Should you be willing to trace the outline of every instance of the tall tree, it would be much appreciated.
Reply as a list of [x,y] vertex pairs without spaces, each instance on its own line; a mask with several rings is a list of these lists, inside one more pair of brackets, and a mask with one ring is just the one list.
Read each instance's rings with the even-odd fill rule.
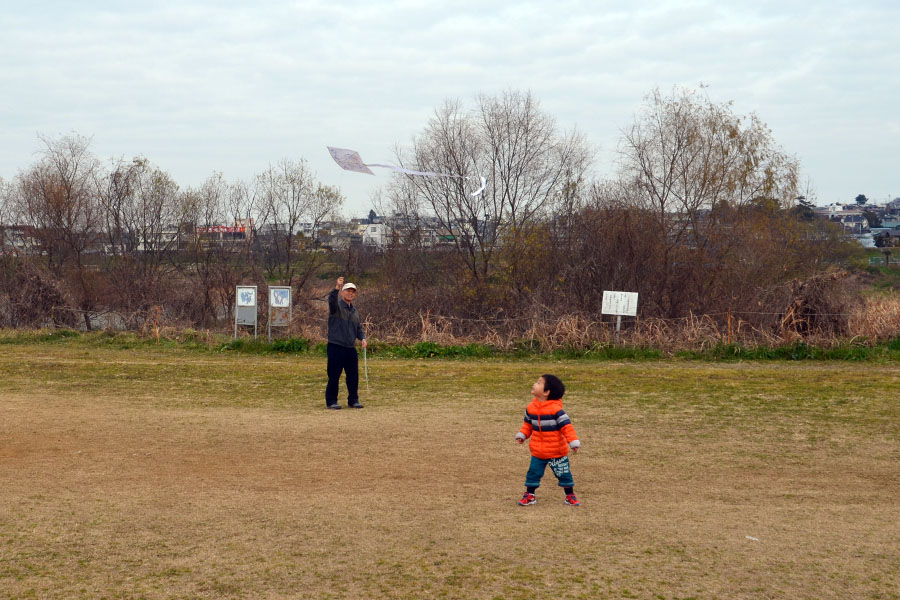
[[815,219],[814,204],[808,200],[806,196],[800,196],[797,198],[797,202],[792,211],[797,218],[803,221],[809,222]]
[[[456,177],[409,177],[396,180],[389,193],[396,208],[408,216],[427,214],[435,216],[441,227],[451,234],[456,253],[473,283],[481,285],[493,274],[498,250],[502,245],[507,265],[515,265],[517,256],[526,250],[533,228],[542,219],[553,215],[572,189],[573,182],[581,182],[590,162],[590,152],[579,133],[560,133],[553,118],[541,110],[538,101],[529,93],[509,91],[496,96],[479,95],[472,109],[465,109],[459,101],[448,101],[436,111],[422,133],[416,136],[410,153],[397,152],[399,162],[415,169],[450,174]],[[487,187],[479,196],[471,195],[480,176],[486,177]]]
[[141,156],[128,161],[119,160],[101,188],[99,197],[102,208],[106,246],[104,263],[112,285],[112,293],[118,300],[119,308],[130,315],[139,310],[147,310],[151,305],[161,303],[168,279],[165,258],[177,251],[179,235],[178,224],[178,186],[169,175]]
[[14,225],[13,208],[13,186],[0,177],[0,255],[5,255],[6,251],[7,237],[4,226]]
[[[655,249],[652,260],[641,266],[654,290],[643,297],[658,312],[665,315],[680,315],[688,310],[688,304],[707,297],[716,272],[724,273],[732,242],[734,222],[725,228],[716,215],[747,215],[743,207],[770,206],[770,210],[792,207],[797,195],[799,162],[779,148],[767,127],[753,114],[745,117],[734,114],[730,103],[718,104],[690,90],[678,89],[666,97],[657,89],[648,96],[642,111],[624,135],[619,148],[621,157],[620,192],[611,196],[626,207],[639,210],[645,234]],[[707,265],[708,272],[702,276],[685,267],[689,264]]]
[[344,198],[337,189],[320,185],[304,159],[296,162],[284,159],[256,177],[256,186],[260,207],[260,226],[266,230],[265,266],[268,278],[277,277],[283,285],[302,287],[322,259],[320,255],[314,252],[313,240],[304,238],[299,230],[303,224],[314,233],[328,216],[338,214]]
[[89,150],[90,139],[74,134],[56,139],[41,137],[44,147],[36,164],[18,176],[18,211],[25,224],[32,227],[46,257],[50,268],[58,277],[67,279],[76,298],[77,308],[81,310],[86,328],[91,329],[90,311],[93,307],[95,299],[93,280],[86,262],[88,249],[97,248],[100,242],[100,222],[99,183],[102,172],[101,165]]
[[215,172],[198,188],[188,188],[181,196],[179,204],[180,220],[191,234],[184,253],[186,260],[178,262],[183,280],[192,282],[192,286],[183,302],[188,312],[185,317],[204,326],[214,326],[221,316],[230,317],[234,302],[235,287],[247,274],[247,266],[233,259],[249,241],[237,238],[232,234],[221,234],[215,231],[216,227],[226,224],[232,226],[228,213],[230,186],[221,174]]
[[12,186],[6,182],[3,177],[0,177],[0,225],[4,225],[11,224],[12,198]]

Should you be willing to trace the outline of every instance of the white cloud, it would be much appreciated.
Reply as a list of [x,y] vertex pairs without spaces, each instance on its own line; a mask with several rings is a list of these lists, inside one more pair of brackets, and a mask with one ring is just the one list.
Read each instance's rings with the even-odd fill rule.
[[469,101],[479,92],[491,94],[507,89],[531,90],[562,128],[578,127],[599,149],[600,170],[609,169],[620,129],[628,125],[646,93],[656,87],[709,85],[706,91],[714,101],[734,100],[737,112],[757,112],[788,152],[796,153],[815,182],[822,201],[830,202],[863,192],[876,200],[900,192],[896,172],[896,99],[900,93],[900,42],[895,38],[900,12],[894,3],[869,1],[808,3],[758,2],[666,2],[628,8],[614,2],[463,2],[445,6],[430,2],[266,2],[256,5],[196,1],[129,5],[104,2],[20,4],[0,14],[0,80],[5,90],[0,104],[4,143],[0,148],[0,175],[8,179],[32,161],[38,132],[51,135],[73,131],[94,136],[94,152],[102,157],[143,154],[171,173],[183,185],[196,185],[216,170],[231,178],[248,178],[282,157],[307,158],[324,182],[344,186],[354,212],[366,212],[368,193],[387,179],[339,172],[325,152],[325,145],[356,147],[368,161],[389,161],[394,143],[407,143],[447,97]]

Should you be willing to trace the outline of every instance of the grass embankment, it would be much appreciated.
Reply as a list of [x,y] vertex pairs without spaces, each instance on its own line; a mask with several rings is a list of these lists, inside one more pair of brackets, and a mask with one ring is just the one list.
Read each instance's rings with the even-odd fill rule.
[[[534,340],[522,340],[508,349],[498,349],[485,344],[443,345],[431,341],[404,345],[392,345],[370,340],[368,356],[390,358],[503,359],[584,360],[594,361],[615,360],[658,360],[668,358],[705,361],[804,360],[900,361],[900,338],[879,342],[837,340],[829,346],[819,346],[799,341],[778,346],[745,346],[738,344],[703,344],[700,349],[679,351],[667,354],[653,347],[621,345],[598,345],[587,348],[563,348],[545,352]],[[140,336],[132,332],[103,331],[86,333],[63,329],[30,331],[0,330],[0,345],[26,343],[77,344],[92,348],[129,349],[139,348],[192,350],[207,353],[234,353],[255,355],[308,354],[325,355],[325,344],[302,338],[275,339],[270,343],[263,337],[256,339],[245,337],[234,339],[229,335],[183,329],[173,337],[157,339]]]
[[[0,348],[0,596],[15,598],[539,598],[897,598],[900,587],[900,406],[900,372],[894,363],[816,362],[577,361],[542,358],[495,360],[392,359],[369,354],[369,390],[361,383],[365,411],[324,411],[324,361],[318,354],[260,355],[120,344],[106,346],[79,338],[50,343],[19,339]],[[567,383],[566,405],[585,447],[571,460],[582,507],[566,507],[549,473],[533,507],[517,508],[529,452],[513,442],[534,378],[553,371]]]

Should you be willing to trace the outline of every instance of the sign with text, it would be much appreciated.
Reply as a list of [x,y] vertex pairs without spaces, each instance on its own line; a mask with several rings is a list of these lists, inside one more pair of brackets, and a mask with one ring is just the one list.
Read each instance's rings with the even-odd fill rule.
[[603,291],[602,307],[601,314],[636,316],[638,297],[638,293],[631,292],[611,291]]
[[213,226],[209,227],[197,227],[196,229],[197,233],[244,233],[247,229],[243,226],[236,226],[232,227],[228,226]]

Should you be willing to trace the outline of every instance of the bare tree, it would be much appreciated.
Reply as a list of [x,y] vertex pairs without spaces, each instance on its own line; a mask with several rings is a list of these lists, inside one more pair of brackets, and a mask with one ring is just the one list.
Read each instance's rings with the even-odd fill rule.
[[9,252],[6,226],[10,226],[15,224],[15,219],[13,215],[13,197],[14,189],[11,183],[7,182],[0,176],[0,256],[5,255]]
[[[702,301],[710,297],[708,286],[716,280],[715,273],[725,276],[740,221],[726,225],[717,217],[726,213],[732,218],[747,214],[742,208],[768,202],[779,208],[790,207],[797,196],[799,167],[796,159],[780,150],[767,127],[754,115],[743,117],[733,114],[730,103],[717,104],[690,91],[677,89],[667,98],[657,89],[648,96],[643,111],[624,135],[620,145],[620,192],[611,197],[624,209],[639,210],[645,238],[656,250],[641,268],[654,282],[654,292],[644,297],[662,315],[682,314],[690,305],[702,311]],[[702,265],[705,272],[690,269]],[[609,203],[610,196],[597,199]]]
[[152,165],[146,158],[136,157],[131,162],[119,161],[107,179],[100,198],[104,212],[107,238],[111,253],[119,255],[131,255],[139,251],[145,254],[155,254],[172,249],[175,239],[165,233],[177,224],[177,204],[178,186],[167,173]]
[[76,296],[78,307],[83,313],[85,327],[91,329],[90,311],[95,301],[94,277],[90,274],[86,260],[88,251],[99,247],[100,208],[98,186],[102,171],[99,161],[89,152],[90,139],[75,134],[55,139],[40,137],[45,146],[36,165],[18,175],[18,211],[25,224],[32,228],[53,273],[68,280],[72,293]]
[[11,224],[12,200],[12,186],[0,175],[0,224],[6,225]]
[[[532,94],[509,91],[498,96],[478,96],[474,110],[466,111],[459,102],[449,101],[437,110],[422,134],[415,139],[409,159],[398,153],[398,160],[420,170],[445,173],[456,177],[408,177],[403,183],[395,183],[390,193],[398,208],[422,207],[435,216],[452,237],[457,252],[474,284],[482,284],[491,276],[499,247],[504,247],[505,265],[516,265],[519,253],[526,250],[532,227],[541,220],[554,214],[566,197],[564,189],[574,181],[581,181],[590,161],[590,154],[582,138],[576,133],[560,134],[553,119],[541,111]],[[486,177],[487,186],[482,194],[473,197],[471,180]]]
[[625,133],[620,146],[622,180],[640,192],[634,200],[647,208],[664,215],[679,214],[693,214],[703,208],[709,209],[722,202],[735,206],[741,206],[756,198],[775,198],[787,208],[797,196],[799,167],[796,159],[783,153],[776,144],[770,130],[754,114],[744,117],[733,114],[730,103],[717,104],[688,90],[677,89],[667,98],[657,89],[648,96],[642,113]]
[[105,239],[104,266],[110,280],[111,292],[120,309],[131,315],[140,310],[146,310],[155,304],[161,304],[165,293],[170,272],[166,267],[168,258],[178,249],[178,187],[171,177],[141,156],[129,162],[119,160],[105,181],[106,185],[101,190],[100,196],[105,226]]
[[[257,177],[256,187],[260,208],[260,229],[265,238],[264,263],[267,277],[279,279],[283,285],[301,288],[324,258],[314,251],[314,234],[326,218],[337,213],[343,202],[343,197],[337,189],[319,184],[303,159],[295,163],[286,159],[273,166]],[[303,229],[310,233],[304,236]]]
[[211,175],[199,188],[189,188],[182,194],[179,207],[180,219],[189,235],[181,257],[177,263],[183,281],[191,283],[180,303],[188,313],[182,315],[192,322],[205,326],[214,326],[221,317],[228,317],[231,313],[236,285],[248,274],[248,265],[235,259],[249,242],[245,236],[235,236],[233,232],[221,233],[215,229],[228,223],[228,213],[230,186],[220,173]]

